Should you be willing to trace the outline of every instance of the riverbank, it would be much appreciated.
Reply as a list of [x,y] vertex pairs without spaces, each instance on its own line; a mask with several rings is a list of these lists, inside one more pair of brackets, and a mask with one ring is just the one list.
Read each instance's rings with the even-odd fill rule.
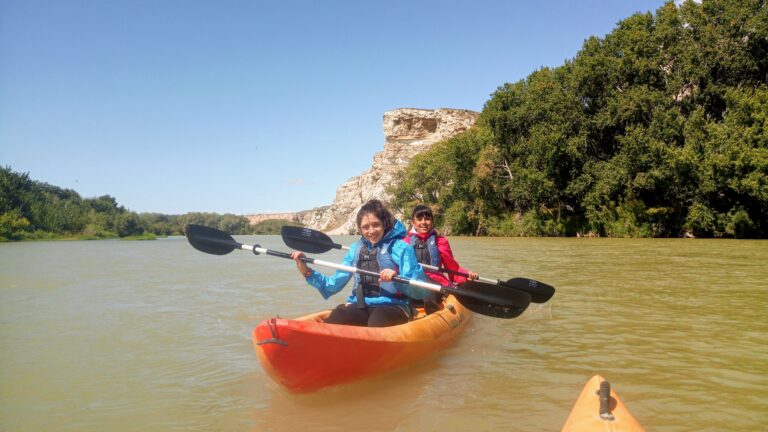
[[150,233],[146,233],[132,236],[120,237],[116,234],[103,235],[83,234],[62,235],[53,233],[43,232],[33,232],[21,238],[15,239],[9,239],[0,237],[0,243],[28,242],[33,241],[68,241],[113,240],[117,239],[122,240],[154,240],[168,236],[160,236]]

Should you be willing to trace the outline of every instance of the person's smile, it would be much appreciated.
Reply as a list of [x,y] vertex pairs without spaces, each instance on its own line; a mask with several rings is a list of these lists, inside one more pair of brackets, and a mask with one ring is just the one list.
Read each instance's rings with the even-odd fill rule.
[[432,230],[433,226],[433,221],[431,217],[426,215],[419,215],[413,218],[413,225],[417,233],[422,234],[427,233]]

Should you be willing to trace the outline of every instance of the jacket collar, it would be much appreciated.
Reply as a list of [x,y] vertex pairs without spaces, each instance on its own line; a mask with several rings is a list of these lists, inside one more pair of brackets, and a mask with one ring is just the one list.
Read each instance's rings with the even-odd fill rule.
[[410,234],[424,241],[425,241],[432,235],[437,235],[437,233],[435,229],[433,229],[428,232],[424,233],[420,233],[418,232],[414,229],[412,229],[409,234]]

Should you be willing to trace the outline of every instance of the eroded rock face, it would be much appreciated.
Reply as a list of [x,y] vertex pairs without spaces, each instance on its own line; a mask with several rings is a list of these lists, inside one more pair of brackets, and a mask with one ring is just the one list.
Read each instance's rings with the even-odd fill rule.
[[293,220],[296,214],[297,213],[265,213],[261,214],[245,215],[248,220],[250,225],[254,225],[258,223],[262,222],[266,220]]
[[386,139],[383,151],[374,155],[371,168],[359,176],[349,179],[337,189],[334,202],[329,206],[298,213],[293,217],[310,228],[321,230],[333,234],[356,234],[355,216],[360,206],[370,199],[375,198],[387,201],[391,198],[386,190],[400,181],[399,176],[412,157],[430,148],[434,143],[449,138],[466,130],[474,125],[479,113],[467,110],[451,109],[439,109],[433,110],[404,108],[385,112],[383,119],[383,128]]

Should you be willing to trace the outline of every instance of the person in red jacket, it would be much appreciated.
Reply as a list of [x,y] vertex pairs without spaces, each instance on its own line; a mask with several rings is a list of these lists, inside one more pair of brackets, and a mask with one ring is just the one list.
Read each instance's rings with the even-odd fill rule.
[[[479,277],[477,273],[462,268],[454,258],[449,242],[444,236],[438,234],[433,225],[434,221],[433,212],[428,206],[419,205],[414,208],[411,218],[412,228],[404,240],[414,247],[419,263],[468,274],[470,279],[475,280]],[[461,276],[450,273],[445,273],[425,268],[425,273],[430,280],[442,286],[448,286],[466,281],[466,277]],[[441,302],[441,294],[432,292],[424,301],[425,309],[429,314],[440,307],[436,305]]]

